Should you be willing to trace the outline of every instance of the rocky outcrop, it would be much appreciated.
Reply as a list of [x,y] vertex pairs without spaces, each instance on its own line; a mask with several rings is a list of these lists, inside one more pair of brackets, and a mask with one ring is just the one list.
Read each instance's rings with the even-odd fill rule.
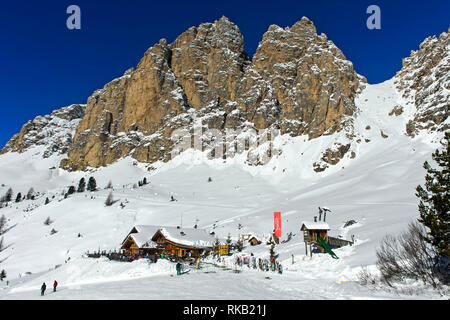
[[416,111],[413,118],[408,123],[406,127],[406,133],[411,136],[415,136],[419,130],[445,131],[450,129],[450,124],[448,118],[450,111],[449,93],[450,91],[450,42],[449,33],[444,32],[438,38],[435,36],[426,38],[421,44],[418,51],[412,51],[410,57],[404,59],[402,69],[395,75],[395,83],[402,96],[406,101],[406,105],[412,105]]
[[392,115],[398,116],[402,114],[404,110],[403,111],[403,107],[399,106],[395,106],[388,114],[390,116],[394,116]]
[[[343,145],[337,142],[333,147],[325,150],[322,155],[320,162],[315,162],[313,165],[314,171],[318,172],[322,172],[331,165],[335,165],[343,158],[350,148],[350,144]],[[350,158],[354,158],[356,153],[351,152]]]
[[[103,166],[129,154],[142,162],[168,161],[176,140],[172,136],[175,130],[183,129],[192,133],[194,122],[200,124],[202,134],[208,129],[215,129],[223,133],[229,129],[258,130],[275,128],[294,136],[306,134],[311,138],[341,130],[355,110],[354,96],[364,78],[357,75],[351,62],[347,61],[342,53],[324,34],[318,35],[312,22],[305,17],[288,29],[272,25],[264,35],[252,60],[244,50],[244,40],[239,28],[225,17],[217,21],[190,28],[169,45],[164,38],[148,50],[135,69],[130,69],[121,77],[110,82],[102,89],[97,91],[88,99],[85,116],[78,127],[67,158],[60,163],[62,167],[73,170]],[[208,149],[214,141],[214,137],[201,135],[201,150]]]
[[84,115],[85,105],[75,104],[54,111],[49,115],[39,116],[23,125],[20,132],[12,137],[2,150],[0,150],[0,154],[8,152],[22,152],[32,147],[41,146],[45,147],[42,154],[45,158],[55,154],[66,154],[70,146],[75,130]]
[[284,29],[275,25],[270,26],[259,45],[256,52],[243,80],[238,104],[247,119],[255,124],[258,129],[266,128],[274,124],[280,128],[282,133],[289,133],[294,136],[306,134],[312,139],[323,134],[330,134],[342,128],[342,122],[355,112],[354,97],[361,81],[366,81],[355,73],[352,63],[348,61],[339,49],[323,34],[317,35],[315,25],[308,19],[304,17],[291,27]]

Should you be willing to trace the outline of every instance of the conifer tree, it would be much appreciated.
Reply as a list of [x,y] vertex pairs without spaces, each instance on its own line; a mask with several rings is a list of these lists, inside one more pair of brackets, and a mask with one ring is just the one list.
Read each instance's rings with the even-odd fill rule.
[[276,266],[275,263],[276,252],[275,251],[275,243],[272,243],[270,249],[269,248],[270,259],[270,263],[272,271],[275,271]]
[[90,177],[88,182],[87,189],[89,191],[95,191],[97,190],[97,186],[96,181],[94,177]]
[[10,202],[12,199],[13,194],[13,190],[10,188],[9,188],[6,193],[4,197],[4,201],[6,202]]
[[35,192],[33,187],[31,187],[28,192],[26,196],[26,199],[29,200],[31,199],[32,201],[34,198],[34,194]]
[[270,261],[273,261],[274,260],[276,255],[275,251],[274,247],[275,249],[275,245],[276,244],[272,243],[270,248],[269,251],[270,257]]
[[113,194],[114,193],[110,192],[105,202],[106,207],[107,206],[111,206],[114,202],[113,198]]
[[5,277],[6,279],[7,274],[5,270],[3,269],[0,273],[0,279],[2,282]]
[[243,248],[243,242],[240,237],[237,241],[235,246],[238,251],[241,252]]
[[70,186],[67,192],[68,195],[70,195],[74,193],[75,193],[75,187],[74,186]]
[[217,236],[213,245],[213,248],[214,256],[217,257],[219,256],[219,250],[220,242],[218,238]]
[[22,201],[22,194],[19,192],[16,197],[15,202],[17,203],[21,201]]
[[230,246],[232,242],[230,234],[229,233],[226,240],[226,244]]
[[432,158],[438,165],[437,169],[431,167],[431,166],[426,160],[423,166],[427,172],[425,179],[425,188],[420,185],[416,188],[416,196],[420,199],[419,206],[419,211],[420,215],[419,222],[426,226],[429,230],[424,238],[424,240],[432,245],[439,253],[443,257],[450,257],[450,218],[449,214],[450,204],[450,145],[449,147],[450,132],[447,132],[444,139],[441,143],[443,147],[442,151],[437,150],[432,154]]
[[86,178],[82,177],[79,182],[77,192],[84,192],[86,189],[86,184],[85,179]]

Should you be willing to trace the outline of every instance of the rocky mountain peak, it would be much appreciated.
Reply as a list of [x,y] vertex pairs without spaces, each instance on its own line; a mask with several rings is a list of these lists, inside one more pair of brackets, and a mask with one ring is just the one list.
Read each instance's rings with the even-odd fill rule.
[[289,31],[305,36],[313,36],[317,34],[317,31],[315,26],[313,22],[306,17],[304,16],[290,28],[289,27]]
[[[131,156],[142,162],[168,161],[177,141],[173,134],[181,129],[192,133],[194,123],[201,124],[201,151],[208,151],[216,138],[205,132],[212,129],[224,134],[230,130],[279,130],[292,136],[307,135],[311,139],[339,131],[348,126],[355,111],[354,97],[363,79],[354,71],[353,66],[336,46],[323,33],[318,37],[316,27],[306,16],[290,27],[282,28],[272,24],[265,33],[252,59],[244,50],[244,39],[238,27],[223,15],[218,21],[203,23],[180,34],[170,45],[164,38],[147,50],[135,68],[128,69],[124,74],[93,93],[88,99],[84,115],[78,126],[65,159],[61,163],[61,167],[72,170],[80,170],[90,167],[105,166],[125,156]],[[253,164],[260,163],[257,156]],[[255,150],[246,149],[249,155]]]
[[445,131],[450,128],[448,117],[450,110],[449,94],[450,90],[450,40],[448,32],[443,32],[439,37],[433,36],[427,38],[419,45],[419,50],[411,51],[410,57],[404,58],[402,62],[402,69],[395,75],[395,83],[407,105],[413,106],[415,110],[414,118],[407,125],[406,131],[408,135],[413,136],[420,130],[426,129],[431,130]]
[[[320,136],[326,132],[330,134],[341,128],[345,117],[353,114],[355,107],[353,99],[362,78],[357,75],[351,62],[347,61],[341,51],[325,35],[318,36],[314,25],[308,18],[304,17],[292,26],[284,29],[273,24],[264,35],[252,60],[253,64],[251,77],[256,80],[254,84],[248,86],[250,91],[259,86],[258,91],[267,94],[259,99],[263,101],[257,108],[255,123],[259,128],[270,126],[277,120],[282,132],[294,135],[308,134],[312,138]],[[262,79],[257,80],[256,74]]]

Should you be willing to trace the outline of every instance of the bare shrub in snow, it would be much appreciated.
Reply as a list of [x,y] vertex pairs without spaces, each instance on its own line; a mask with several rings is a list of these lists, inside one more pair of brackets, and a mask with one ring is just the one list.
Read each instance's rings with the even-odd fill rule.
[[114,203],[113,196],[112,192],[110,192],[105,202],[106,207],[107,206],[111,206]]
[[49,225],[54,222],[49,218],[51,217],[47,217],[47,218],[44,222],[45,225]]
[[425,284],[429,284],[436,288],[441,287],[441,281],[448,276],[448,265],[443,271],[437,250],[427,243],[424,239],[426,232],[425,228],[416,222],[409,224],[407,231],[396,237],[388,235],[381,241],[381,247],[376,251],[377,259],[377,267],[381,273],[381,281],[392,287],[395,282],[400,282],[409,279],[420,280]]
[[360,283],[363,285],[375,285],[378,281],[379,279],[373,274],[368,270],[366,266],[363,266],[361,270],[357,275]]
[[6,215],[2,215],[2,217],[0,219],[0,235],[4,233],[5,232],[5,228],[6,226],[7,220],[5,216]]
[[105,189],[112,189],[113,187],[111,179],[105,187]]

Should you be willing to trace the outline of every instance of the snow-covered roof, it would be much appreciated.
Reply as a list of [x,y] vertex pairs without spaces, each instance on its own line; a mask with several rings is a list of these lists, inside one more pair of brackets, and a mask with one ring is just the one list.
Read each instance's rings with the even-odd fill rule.
[[153,235],[161,228],[161,226],[149,225],[137,225],[133,227],[133,228],[128,234],[124,240],[123,240],[122,244],[124,244],[127,239],[131,237],[138,247],[142,248],[146,243],[150,244],[150,246],[146,246],[146,248],[154,247],[152,243],[151,245]]
[[122,244],[128,239],[131,238],[139,248],[153,248],[157,246],[156,242],[152,240],[158,231],[168,240],[177,244],[182,245],[196,247],[200,248],[211,247],[214,245],[215,240],[214,236],[210,234],[204,229],[187,228],[167,227],[152,225],[135,225],[133,228],[124,240]]
[[328,224],[324,222],[318,222],[304,221],[303,220],[301,229],[303,229],[303,226],[310,230],[330,230],[330,228]]
[[215,240],[214,236],[209,233],[203,229],[187,228],[165,227],[158,229],[164,237],[168,240],[177,244],[182,245],[201,248],[210,247],[214,245]]
[[259,237],[254,234],[249,234],[247,235],[246,235],[244,239],[247,241],[249,241],[253,238],[254,238],[259,241],[260,240]]
[[137,225],[133,227],[135,228],[138,233],[148,235],[150,239],[151,239],[156,232],[157,231],[161,228],[161,226],[151,225]]
[[139,233],[133,233],[128,236],[129,238],[133,239],[133,240],[139,248],[156,248],[157,244],[157,243],[151,240],[151,236],[149,239],[147,235]]

